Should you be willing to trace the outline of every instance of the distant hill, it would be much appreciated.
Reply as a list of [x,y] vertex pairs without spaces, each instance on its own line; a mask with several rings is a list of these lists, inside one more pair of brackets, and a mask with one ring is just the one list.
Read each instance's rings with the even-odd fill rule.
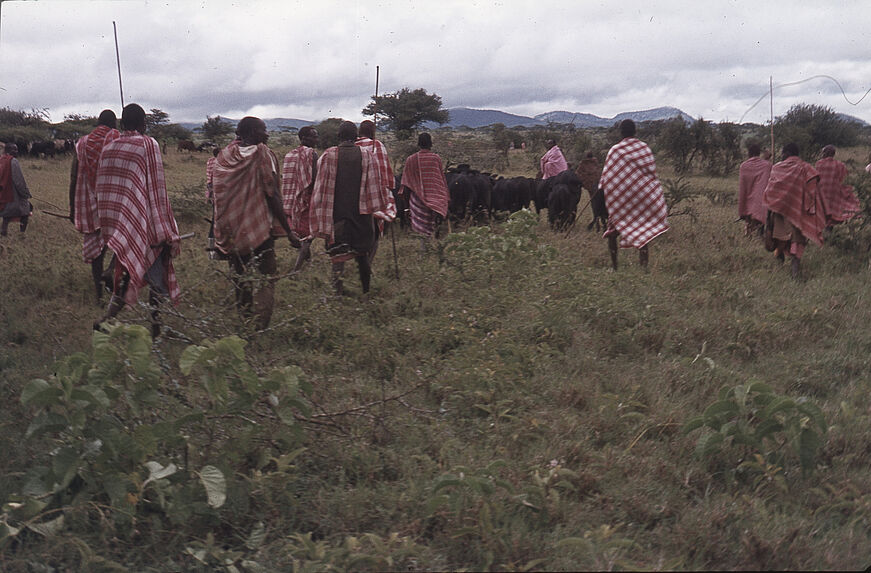
[[[544,126],[551,124],[570,124],[580,128],[610,127],[618,122],[628,118],[640,122],[661,120],[680,117],[687,121],[693,121],[692,117],[681,110],[673,107],[660,107],[654,109],[621,113],[612,118],[604,118],[592,114],[563,111],[551,111],[531,117],[523,116],[490,109],[476,109],[461,107],[449,108],[450,122],[440,125],[431,121],[424,124],[425,129],[434,129],[440,127],[461,128],[459,127],[478,128],[500,123],[510,128]],[[298,128],[308,125],[313,125],[320,122],[291,118],[269,118],[264,120],[269,131],[278,131],[282,128]],[[183,122],[181,126],[193,130],[201,127],[203,123]],[[239,119],[223,118],[235,126]],[[845,116],[846,118],[865,124],[856,118]]]
[[[496,110],[482,110],[467,108],[449,108],[450,118],[448,123],[443,125],[453,128],[465,127],[476,128],[501,123],[508,127],[524,127],[545,126],[552,123],[559,124],[571,124],[579,128],[598,127],[609,127],[624,119],[630,118],[639,122],[669,119],[675,117],[680,117],[687,121],[693,121],[693,118],[681,110],[673,107],[661,107],[654,109],[622,113],[612,118],[603,118],[592,114],[563,111],[556,111],[548,112],[531,117],[510,114]],[[434,123],[429,123],[424,126],[431,129],[439,126]]]

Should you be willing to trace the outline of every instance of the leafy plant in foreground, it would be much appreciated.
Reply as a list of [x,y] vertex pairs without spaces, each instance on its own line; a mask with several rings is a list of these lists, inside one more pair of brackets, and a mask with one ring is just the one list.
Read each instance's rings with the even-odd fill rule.
[[700,457],[712,456],[728,450],[739,450],[742,459],[749,460],[740,467],[758,470],[777,481],[780,474],[776,466],[784,467],[792,460],[797,459],[803,472],[808,473],[814,469],[817,456],[828,427],[821,409],[805,399],[795,399],[778,395],[765,383],[753,382],[746,385],[722,388],[717,400],[706,409],[703,414],[688,421],[684,427],[684,434],[705,427],[711,430],[699,438],[696,445],[696,454]]
[[[26,433],[27,437],[50,436],[48,464],[31,466],[20,492],[4,505],[0,519],[0,549],[27,531],[48,537],[68,527],[88,532],[108,526],[119,537],[166,531],[215,527],[225,518],[220,509],[240,492],[258,490],[230,487],[237,478],[266,481],[273,472],[285,473],[299,451],[300,429],[292,411],[309,411],[300,393],[308,387],[298,379],[298,368],[275,369],[263,378],[245,361],[244,342],[236,336],[187,348],[180,361],[183,374],[200,374],[205,406],[190,406],[152,360],[149,331],[136,325],[116,325],[108,333],[94,332],[91,354],[79,353],[63,358],[50,378],[29,381],[21,393],[21,402],[36,411]],[[234,528],[245,528],[244,516],[231,515]]]

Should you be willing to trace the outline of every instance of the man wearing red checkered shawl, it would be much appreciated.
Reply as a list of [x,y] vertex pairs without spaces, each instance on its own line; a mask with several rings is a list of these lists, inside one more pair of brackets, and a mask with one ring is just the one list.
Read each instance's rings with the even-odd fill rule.
[[772,236],[776,242],[776,255],[782,259],[787,249],[792,257],[792,277],[798,279],[801,274],[800,261],[809,239],[821,246],[823,239],[823,231],[826,225],[825,213],[818,188],[819,174],[814,167],[800,159],[798,146],[794,143],[787,143],[783,148],[783,160],[773,165],[768,184],[763,194],[763,198],[767,208],[772,212],[771,221]]
[[823,148],[822,157],[814,166],[819,173],[820,177],[818,188],[826,217],[826,224],[829,226],[849,220],[862,210],[858,199],[853,193],[852,186],[842,185],[847,173],[845,164],[835,159],[836,148],[832,145],[827,145]]
[[767,212],[762,196],[768,181],[772,167],[771,162],[760,157],[761,149],[759,144],[754,141],[750,141],[747,146],[748,154],[748,159],[743,162],[739,169],[739,183],[738,204],[739,218],[745,221],[745,236],[749,236],[761,230],[765,222]]
[[311,235],[324,239],[332,261],[333,285],[338,295],[343,294],[342,276],[344,271],[344,264],[347,260],[356,259],[364,294],[368,292],[371,275],[371,251],[375,243],[376,231],[373,213],[387,211],[389,204],[387,188],[381,185],[375,158],[367,151],[354,144],[357,134],[356,126],[351,122],[345,121],[340,125],[338,135],[339,145],[326,150],[318,162],[318,170],[311,205]]
[[431,151],[432,139],[429,133],[421,133],[418,139],[419,151],[407,158],[402,175],[400,193],[410,190],[409,206],[412,230],[426,238],[434,235],[438,225],[438,217],[445,218],[448,211],[449,193],[440,156]]
[[[152,138],[145,135],[145,112],[138,104],[128,104],[122,112],[122,132],[120,137],[104,146],[97,170],[96,185],[97,207],[103,239],[116,256],[114,289],[106,314],[95,326],[104,320],[114,317],[126,304],[137,303],[139,289],[147,283],[150,287],[150,302],[155,308],[161,298],[168,297],[176,304],[180,293],[171,258],[179,253],[179,233],[166,190],[162,159],[158,143]],[[160,332],[156,307],[152,312],[152,335],[157,336]]]
[[609,150],[599,184],[605,196],[608,213],[608,225],[603,237],[608,239],[613,269],[617,270],[618,238],[620,248],[634,247],[639,249],[639,261],[642,268],[647,269],[649,257],[648,242],[669,230],[667,219],[667,207],[657,174],[653,153],[645,143],[635,138],[636,129],[633,121],[628,119],[621,122],[620,129],[623,139]]
[[83,234],[83,261],[90,264],[97,302],[101,301],[103,290],[103,262],[106,249],[100,229],[96,192],[97,169],[103,148],[108,143],[118,138],[121,134],[116,128],[117,118],[112,110],[103,110],[98,119],[98,126],[90,133],[80,138],[76,144],[71,170],[69,193],[70,216],[76,229]]
[[355,144],[360,147],[367,150],[372,154],[376,161],[381,185],[386,188],[386,192],[389,202],[387,212],[379,211],[373,214],[378,228],[374,245],[370,256],[374,258],[377,249],[380,236],[383,235],[385,222],[391,222],[396,218],[397,212],[395,200],[393,196],[393,189],[395,181],[386,146],[381,142],[375,139],[375,123],[369,120],[365,120],[360,124],[358,137]]
[[319,135],[316,129],[310,126],[303,126],[298,133],[300,145],[286,154],[284,159],[282,173],[282,192],[284,213],[292,230],[301,238],[301,246],[293,270],[298,271],[311,256],[310,247],[312,240],[309,236],[310,228],[310,204],[317,168],[318,156],[314,148],[319,145]]
[[[249,116],[242,119],[237,126],[237,138],[219,153],[213,176],[214,228],[216,247],[227,256],[234,279],[237,307],[246,319],[254,319],[257,329],[265,329],[270,322],[274,301],[274,287],[277,268],[273,237],[285,234],[293,246],[299,247],[298,240],[290,228],[284,215],[278,173],[279,165],[275,154],[267,147],[268,135],[265,122],[259,118]],[[266,279],[255,294],[251,281],[243,278],[250,264],[254,264]]]

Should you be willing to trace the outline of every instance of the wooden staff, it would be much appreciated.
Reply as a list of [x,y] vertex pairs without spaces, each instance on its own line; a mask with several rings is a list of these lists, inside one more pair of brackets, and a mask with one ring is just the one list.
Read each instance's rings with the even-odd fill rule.
[[122,110],[124,107],[123,86],[122,81],[119,50],[118,44],[117,29],[115,21],[113,21],[113,28],[115,44],[116,54],[116,59],[119,81],[120,96],[121,100],[121,104]]

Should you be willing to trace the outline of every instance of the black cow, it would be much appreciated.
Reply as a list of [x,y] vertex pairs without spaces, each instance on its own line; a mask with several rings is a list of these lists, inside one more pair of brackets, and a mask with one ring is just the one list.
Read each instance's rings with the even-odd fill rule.
[[590,230],[595,226],[597,233],[600,229],[600,223],[603,230],[607,226],[608,212],[604,193],[597,185],[595,190],[589,190],[590,198],[590,204],[593,215],[593,220],[588,224],[587,229]]
[[557,231],[562,230],[566,230],[574,221],[580,196],[571,186],[565,183],[555,183],[548,196],[548,220],[552,229]]
[[473,169],[467,164],[462,164],[456,167],[449,168],[445,174],[449,192],[449,214],[455,220],[463,220],[469,218],[475,221],[489,220],[493,187],[491,176]]
[[500,178],[493,184],[492,201],[492,211],[505,211],[513,213],[528,207],[530,202],[533,198],[535,187],[535,180],[525,177],[514,177],[509,179]]
[[54,157],[56,152],[55,144],[53,140],[47,141],[36,141],[31,144],[30,153],[32,157]]
[[196,151],[196,146],[192,140],[183,139],[178,141],[177,146],[177,152],[186,151],[191,152]]

